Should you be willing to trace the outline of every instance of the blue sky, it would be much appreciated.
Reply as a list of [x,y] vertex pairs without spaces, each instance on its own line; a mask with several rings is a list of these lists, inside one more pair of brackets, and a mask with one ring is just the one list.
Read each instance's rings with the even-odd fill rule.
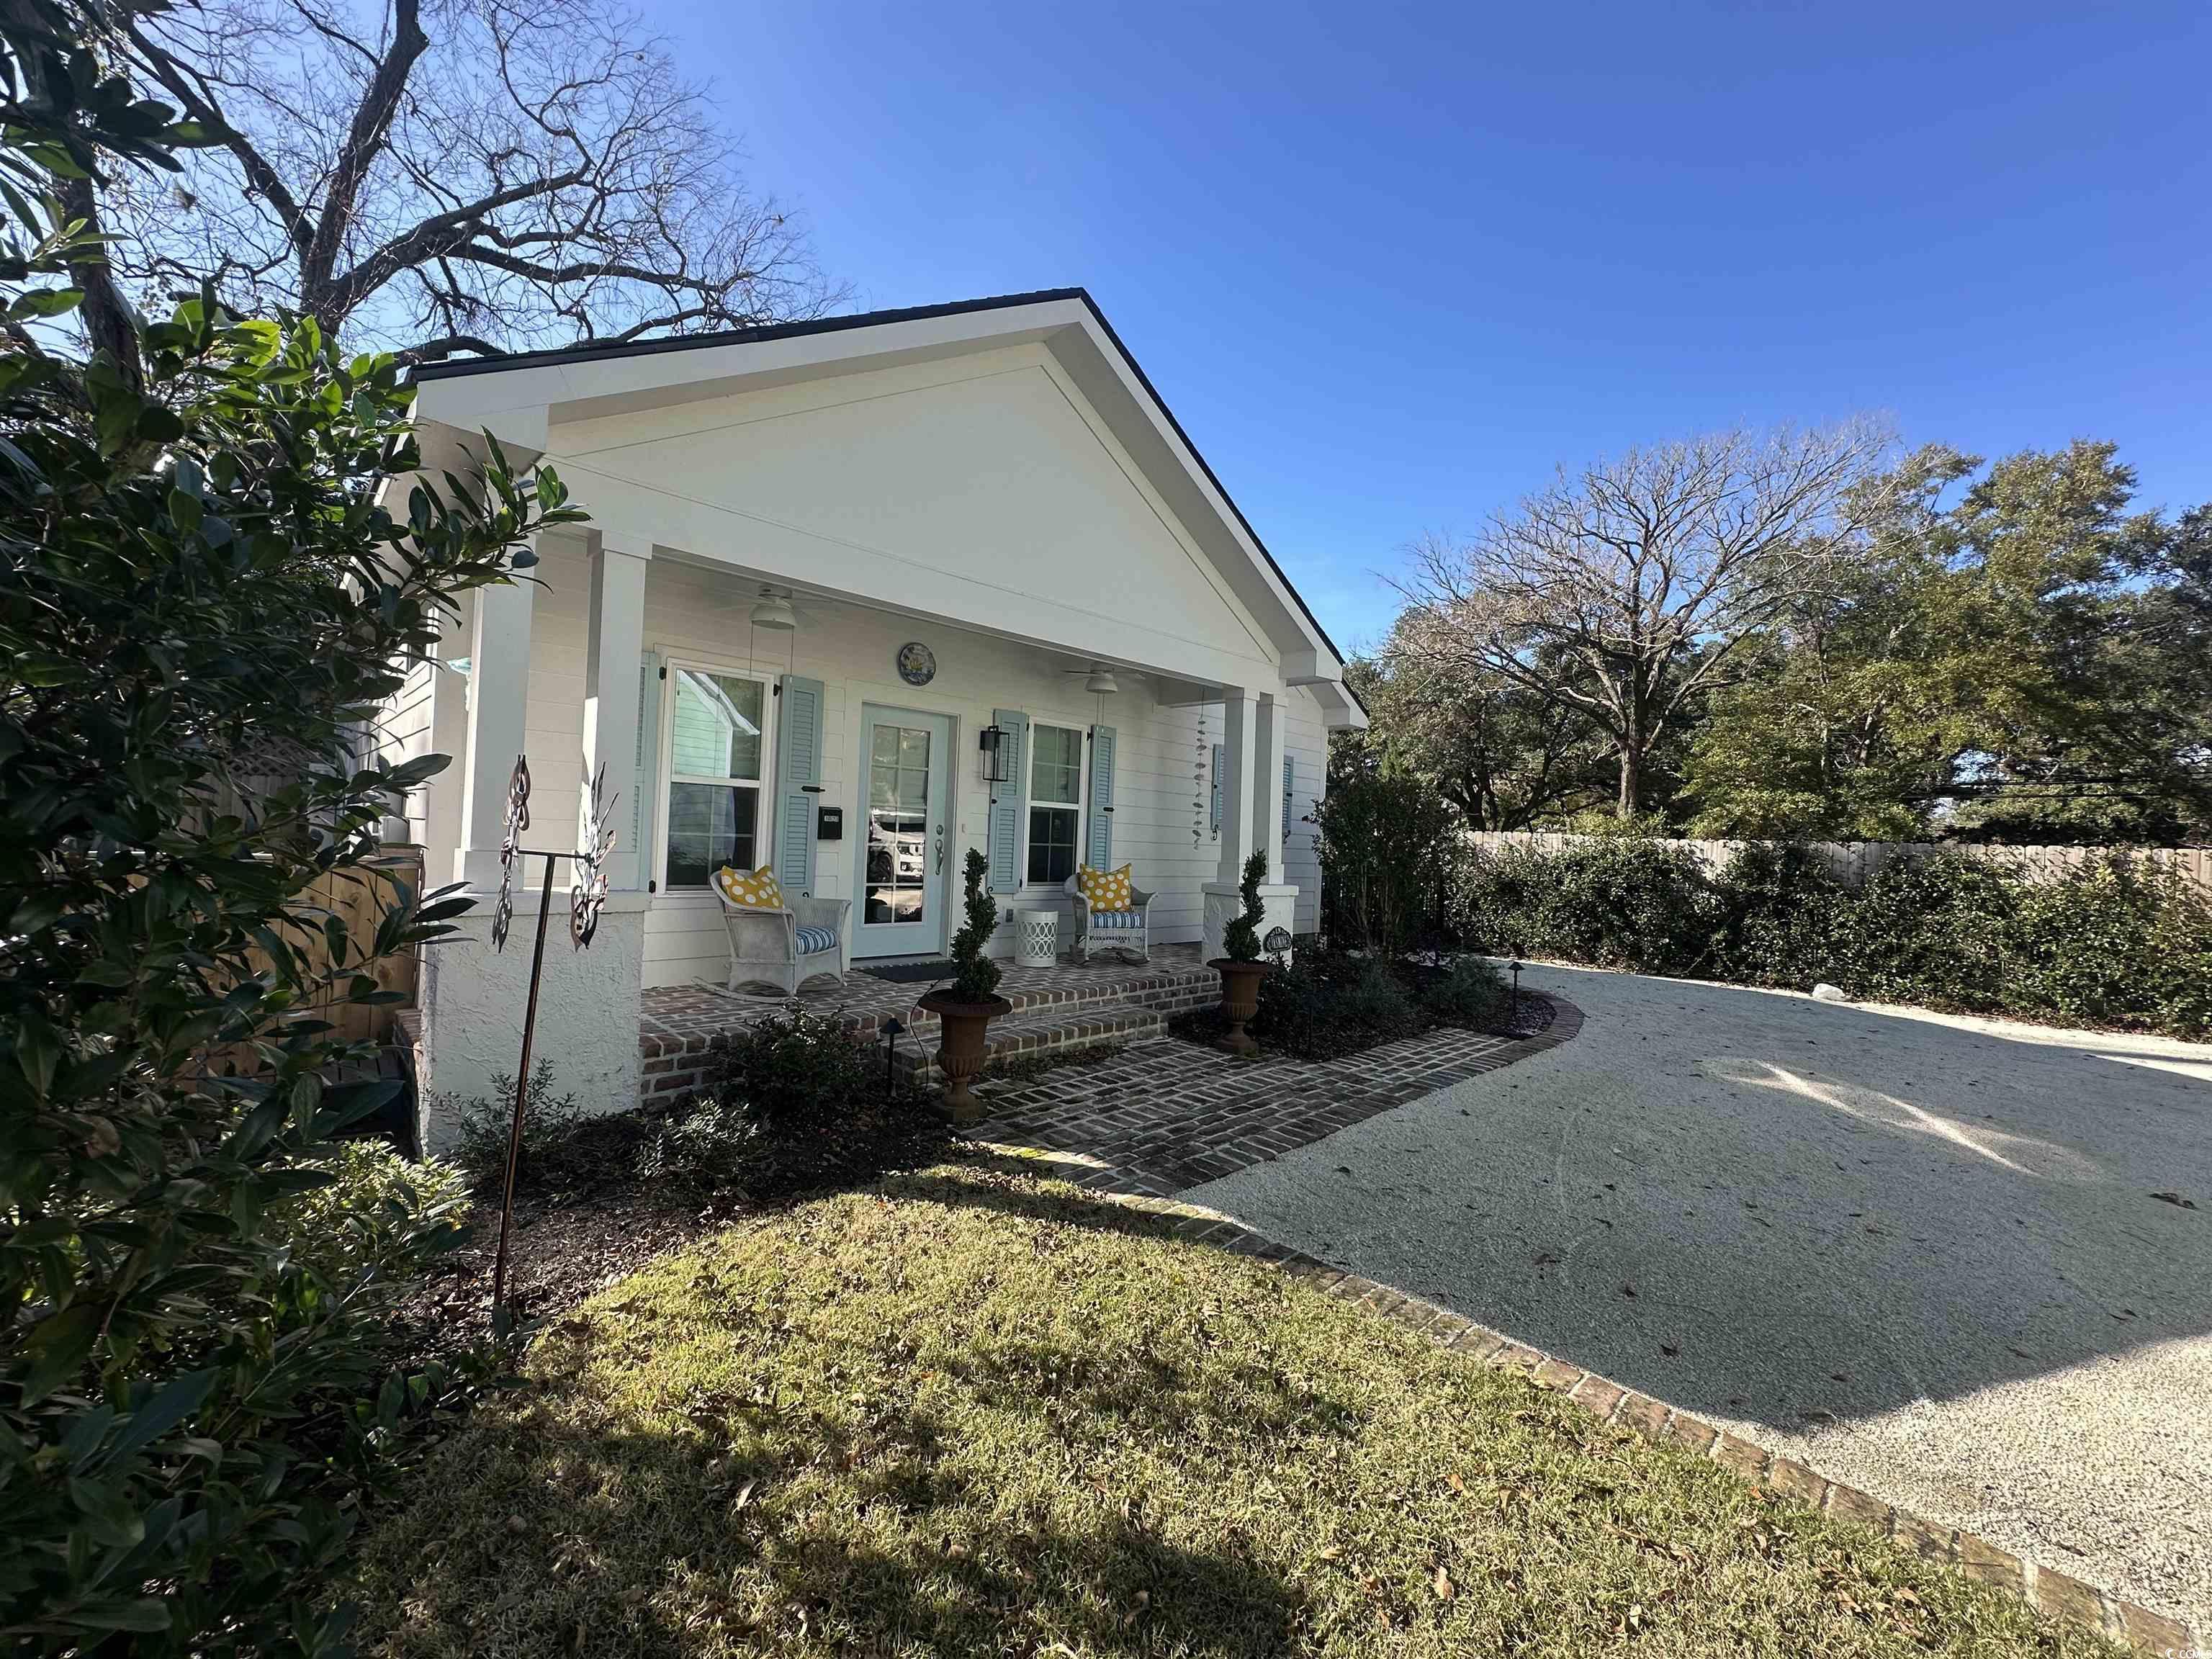
[[2212,6],[2006,4],[1205,7],[726,4],[656,0],[648,10],[742,136],[757,182],[805,209],[823,264],[871,308],[1077,283],[1088,287],[1341,647],[1376,638],[1396,608],[1383,577],[1423,532],[1468,530],[1565,464],[1717,427],[1887,412],[1910,442],[1940,440],[1984,454],[2107,436],[2142,474],[2143,504],[2212,499],[2212,165],[2203,68],[2212,57]]

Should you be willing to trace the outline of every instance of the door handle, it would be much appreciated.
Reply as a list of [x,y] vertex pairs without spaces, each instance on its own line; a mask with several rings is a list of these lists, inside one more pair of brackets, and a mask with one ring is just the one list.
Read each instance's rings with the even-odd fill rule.
[[935,872],[941,874],[945,868],[945,848],[943,826],[939,823],[935,830],[936,839],[935,847]]

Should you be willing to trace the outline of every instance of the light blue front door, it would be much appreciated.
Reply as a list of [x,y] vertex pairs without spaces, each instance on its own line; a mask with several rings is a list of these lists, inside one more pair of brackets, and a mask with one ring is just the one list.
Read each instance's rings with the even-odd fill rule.
[[950,717],[867,705],[864,707],[860,750],[862,793],[854,954],[856,957],[936,954],[945,947],[951,727]]

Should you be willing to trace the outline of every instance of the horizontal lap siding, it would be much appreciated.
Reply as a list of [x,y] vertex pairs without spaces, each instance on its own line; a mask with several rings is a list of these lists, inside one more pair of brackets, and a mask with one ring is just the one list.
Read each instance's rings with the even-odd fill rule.
[[[431,694],[432,677],[438,672],[433,660],[414,665],[398,693],[381,709],[376,729],[378,755],[386,764],[395,764],[430,752]],[[419,847],[427,840],[427,791],[420,789],[410,793],[406,810],[410,841]]]
[[1294,688],[1289,695],[1285,727],[1285,753],[1295,762],[1293,810],[1289,831],[1285,839],[1285,879],[1298,886],[1296,931],[1303,935],[1319,930],[1321,872],[1316,849],[1317,826],[1310,820],[1326,788],[1328,740],[1322,713],[1312,692],[1305,688]]

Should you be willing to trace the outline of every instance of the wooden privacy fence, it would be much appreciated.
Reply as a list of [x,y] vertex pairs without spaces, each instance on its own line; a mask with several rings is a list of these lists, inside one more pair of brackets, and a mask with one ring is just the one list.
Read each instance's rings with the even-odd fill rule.
[[[1854,887],[1891,860],[1949,855],[1972,856],[2005,866],[2038,879],[2057,878],[2119,854],[2203,887],[2212,888],[2212,848],[2121,848],[1881,842],[1818,842],[1795,844],[1822,858],[1838,879]],[[1486,852],[1517,846],[1556,853],[1600,838],[1564,832],[1522,831],[1516,832],[1467,832],[1468,844]],[[1666,845],[1687,850],[1711,871],[1723,870],[1743,848],[1762,843],[1733,839],[1669,838]]]
[[[344,919],[350,956],[372,938],[396,896],[389,877],[396,876],[420,894],[423,864],[421,848],[388,846],[366,868],[325,876],[301,893],[295,903],[295,915],[327,909]],[[380,990],[401,992],[404,1001],[368,1006],[343,1000],[343,983],[334,986],[308,1005],[349,1042],[380,1040],[388,1031],[397,1013],[415,1005],[419,967],[419,953],[410,950],[377,962],[372,970]],[[316,975],[329,970],[328,950],[319,936],[302,942],[295,933],[287,939],[307,956],[307,969]]]

